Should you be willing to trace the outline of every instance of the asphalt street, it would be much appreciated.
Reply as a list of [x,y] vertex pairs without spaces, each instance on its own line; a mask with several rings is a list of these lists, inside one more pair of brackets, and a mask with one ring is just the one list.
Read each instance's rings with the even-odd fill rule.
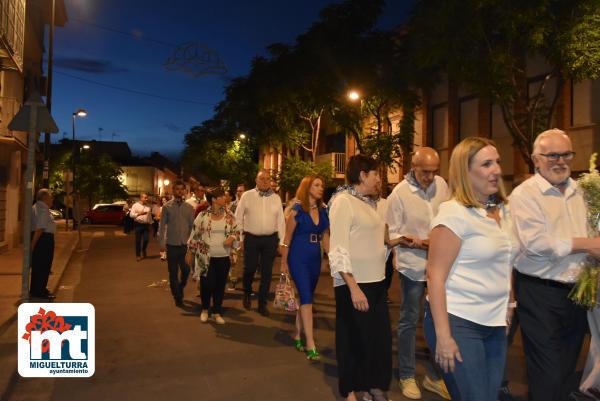
[[[227,291],[224,303],[225,326],[200,322],[197,282],[189,281],[185,291],[185,308],[176,308],[168,288],[166,262],[159,261],[157,241],[151,241],[147,259],[136,263],[132,235],[125,236],[118,227],[94,226],[85,228],[84,251],[74,255],[63,277],[56,302],[90,302],[96,307],[96,368],[93,378],[17,379],[5,395],[7,400],[119,400],[292,401],[338,400],[334,339],[335,309],[331,279],[324,264],[315,299],[315,337],[323,359],[319,362],[310,362],[294,349],[291,338],[295,316],[269,307],[272,315],[267,319],[256,312],[243,310],[240,290]],[[518,336],[509,353],[509,376],[513,392],[523,400],[527,391],[521,345]],[[417,377],[422,380],[428,356],[420,326],[417,341]],[[400,298],[399,280],[395,277],[390,293],[392,301],[390,308],[394,338]],[[394,400],[404,400],[394,379],[389,396]],[[442,399],[424,390],[422,400],[429,401]],[[276,260],[275,271],[280,263]]]

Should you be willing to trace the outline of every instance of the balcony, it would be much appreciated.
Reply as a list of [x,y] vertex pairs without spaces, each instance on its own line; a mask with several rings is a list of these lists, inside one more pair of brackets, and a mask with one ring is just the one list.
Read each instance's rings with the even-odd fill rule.
[[24,44],[25,22],[25,10],[26,0],[2,0],[0,3],[0,69],[9,69],[23,71]]
[[346,153],[328,153],[316,156],[316,164],[327,163],[331,164],[333,171],[333,178],[340,179],[345,179],[346,159]]

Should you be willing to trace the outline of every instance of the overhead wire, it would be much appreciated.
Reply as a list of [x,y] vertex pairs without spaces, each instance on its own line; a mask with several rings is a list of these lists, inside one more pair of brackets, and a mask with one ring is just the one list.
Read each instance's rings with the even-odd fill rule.
[[121,87],[114,85],[108,84],[74,75],[62,71],[58,71],[56,66],[54,73],[73,79],[79,80],[87,83],[96,85],[124,92],[156,98],[164,100],[179,102],[183,103],[196,104],[206,106],[213,106],[216,104],[214,103],[197,101],[195,100],[170,97],[132,89]]

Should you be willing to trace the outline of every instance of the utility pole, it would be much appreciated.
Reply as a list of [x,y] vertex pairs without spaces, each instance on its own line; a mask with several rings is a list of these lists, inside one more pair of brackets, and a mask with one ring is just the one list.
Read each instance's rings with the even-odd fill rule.
[[[55,11],[55,0],[51,0],[51,17],[49,31],[49,38],[48,55],[47,68],[46,91],[46,106],[49,112],[51,112],[52,106],[52,76],[53,54],[54,41]],[[49,183],[49,151],[51,143],[50,138],[50,133],[45,131],[44,138],[44,146],[43,148],[44,152],[43,173],[43,186],[48,189]]]
[[28,145],[27,164],[25,178],[24,199],[25,198],[23,232],[23,254],[22,277],[22,288],[21,295],[24,302],[29,299],[29,273],[31,253],[30,251],[31,237],[31,223],[33,192],[33,179],[35,171],[35,154],[36,144],[38,140],[38,133],[42,131],[50,133],[54,133],[58,132],[58,128],[44,104],[41,97],[38,93],[33,93],[21,109],[8,125],[8,129],[14,131],[28,131]]

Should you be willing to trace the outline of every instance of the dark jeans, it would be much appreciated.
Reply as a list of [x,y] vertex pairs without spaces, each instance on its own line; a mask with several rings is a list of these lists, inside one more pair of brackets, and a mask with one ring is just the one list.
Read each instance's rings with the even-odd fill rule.
[[[455,368],[453,373],[444,374],[444,380],[453,401],[496,401],[503,377],[504,366],[506,361],[506,328],[502,326],[485,326],[448,314],[451,332],[462,356],[463,362],[455,361]],[[425,305],[424,327],[425,337],[430,348],[435,354],[436,342],[436,335],[433,320],[428,301]]]
[[132,218],[127,215],[123,218],[123,229],[124,233],[129,234],[132,230],[134,226],[134,222]]
[[54,250],[55,244],[54,239],[54,235],[49,233],[43,233],[40,237],[32,251],[31,268],[30,295],[36,297],[42,297],[48,294],[47,285],[50,272],[53,260]]
[[[403,379],[415,376],[416,327],[420,316],[420,308],[425,286],[425,281],[413,281],[401,273],[399,273],[402,291],[402,302],[397,330],[398,358],[399,379]],[[431,360],[431,367],[427,367],[427,375],[434,380],[438,380],[441,376],[441,372],[433,360]],[[432,354],[429,353],[430,359]]]
[[190,270],[189,266],[185,263],[185,255],[187,251],[187,246],[183,245],[179,246],[167,245],[167,263],[168,267],[171,292],[175,300],[179,301],[183,300],[183,290],[187,282]]
[[569,287],[557,287],[555,282],[537,279],[517,273],[516,278],[517,300],[518,304],[517,309],[520,323],[528,377],[530,397],[531,401],[567,401],[570,392],[577,389],[570,386],[570,383],[577,385],[577,381],[570,379],[575,373],[576,364],[587,328],[587,316],[585,310],[575,305],[568,297]]
[[135,234],[135,248],[136,256],[141,256],[142,252],[146,252],[147,247],[149,238],[149,232],[150,224],[145,224],[134,222]]
[[222,306],[228,275],[231,266],[230,257],[211,257],[209,263],[207,275],[200,278],[202,310],[210,310],[211,297],[212,299],[212,314],[222,314]]
[[244,274],[243,278],[244,286],[244,292],[247,296],[252,293],[252,284],[254,276],[260,264],[261,277],[258,302],[260,306],[265,306],[267,302],[270,289],[272,274],[273,263],[276,256],[278,243],[278,233],[266,236],[256,236],[249,233],[244,233]]

